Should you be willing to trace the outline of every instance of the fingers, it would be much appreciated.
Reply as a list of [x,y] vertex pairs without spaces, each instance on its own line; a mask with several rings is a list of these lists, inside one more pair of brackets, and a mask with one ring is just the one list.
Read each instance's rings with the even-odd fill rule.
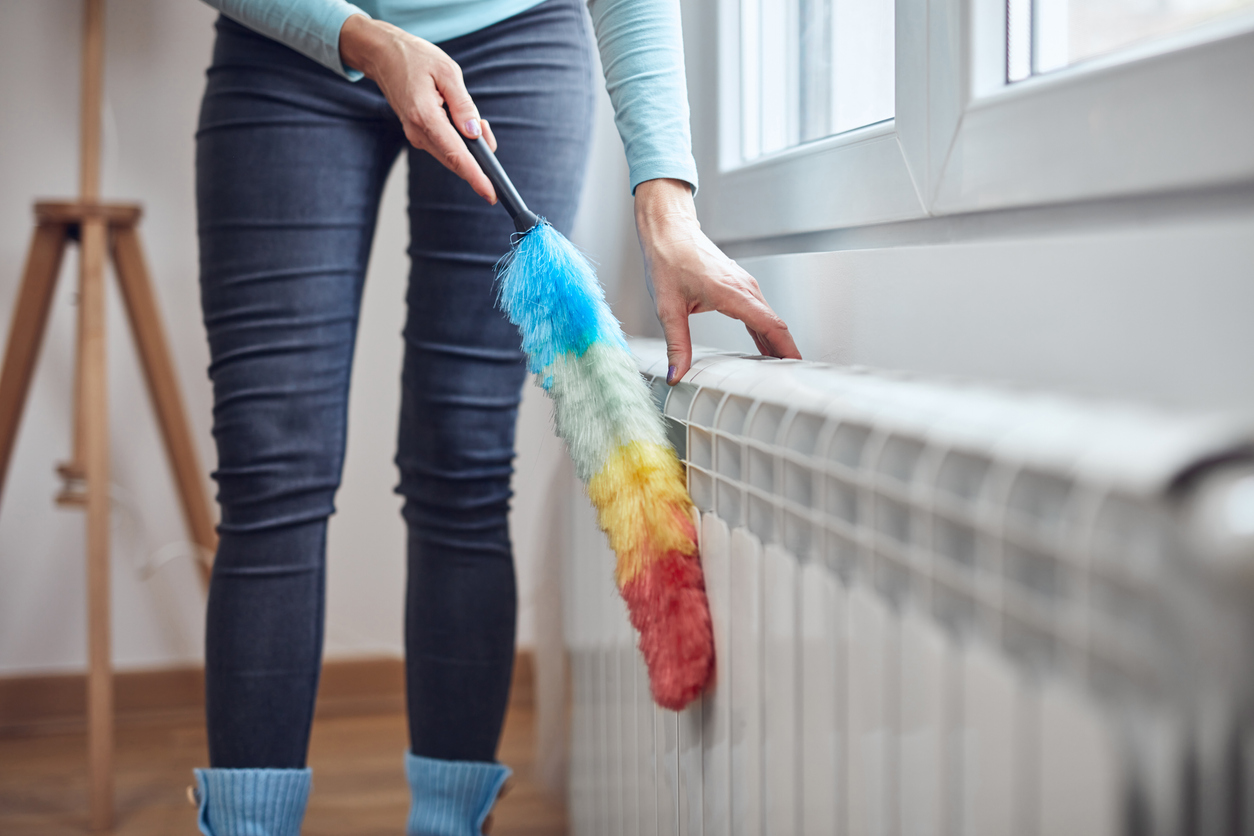
[[466,147],[461,135],[454,129],[443,109],[434,106],[431,113],[426,114],[423,123],[429,145],[427,149],[434,157],[454,173],[469,183],[476,193],[492,204],[496,204],[496,196],[493,186]]
[[750,327],[744,326],[753,341],[759,353],[764,356],[769,356],[770,348],[766,341]]
[[748,291],[730,293],[720,300],[716,310],[744,322],[758,348],[765,355],[780,358],[802,359],[785,322],[759,297]]
[[662,324],[667,345],[668,364],[667,383],[673,386],[680,381],[690,368],[691,364],[692,349],[687,310],[681,306],[670,305],[659,308],[659,318]]
[[785,324],[781,332],[775,332],[765,338],[767,346],[767,354],[774,357],[792,359],[803,359],[798,348]]
[[[736,264],[735,270],[740,274],[750,299],[746,300],[745,307],[753,321],[744,316],[734,315],[744,323],[760,354],[778,358],[802,359],[785,322],[777,315],[766,301],[756,280]],[[765,324],[765,328],[759,327],[758,323]]]
[[480,126],[485,137],[492,151],[495,153],[497,149],[497,142],[495,138],[490,125],[487,119],[480,118]]
[[477,139],[482,133],[478,111],[465,85],[460,67],[450,59],[446,62],[441,62],[433,76],[438,90],[443,98],[451,120],[461,134],[470,139]]
[[437,108],[438,114],[428,119],[428,135],[435,149],[429,149],[437,159],[453,172],[467,181],[478,194],[490,203],[497,202],[493,186],[466,148],[462,136],[473,139],[482,135],[482,124],[476,107],[465,86],[460,67],[450,59],[439,66],[433,77],[448,113],[446,117],[442,108]]

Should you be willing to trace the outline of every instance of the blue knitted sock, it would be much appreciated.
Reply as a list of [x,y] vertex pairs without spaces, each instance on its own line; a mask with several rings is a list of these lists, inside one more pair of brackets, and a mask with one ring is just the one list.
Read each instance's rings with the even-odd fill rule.
[[299,769],[195,769],[196,799],[199,805],[199,829],[206,836],[298,836],[311,786],[311,768]]
[[498,763],[441,760],[422,757],[406,753],[406,770],[412,793],[412,801],[407,830],[408,836],[481,836],[481,827],[511,770]]

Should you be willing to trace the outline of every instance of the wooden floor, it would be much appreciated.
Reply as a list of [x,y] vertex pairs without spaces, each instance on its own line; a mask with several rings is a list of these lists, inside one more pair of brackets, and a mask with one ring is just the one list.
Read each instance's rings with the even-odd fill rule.
[[[403,834],[408,805],[408,789],[403,773],[403,755],[407,741],[405,719],[399,712],[368,715],[319,718],[314,725],[309,761],[314,770],[314,786],[302,833],[308,836]],[[117,824],[112,833],[118,836],[192,836],[196,835],[195,810],[185,797],[193,767],[206,765],[206,745],[202,719],[185,713],[180,717],[136,721],[117,730]],[[0,739],[0,834],[7,836],[64,836],[87,833],[85,745],[83,734],[53,734]],[[512,789],[496,806],[492,836],[558,836],[566,832],[564,807],[532,780],[532,761],[535,749],[533,711],[529,706],[513,706],[507,719],[499,759],[514,770]]]

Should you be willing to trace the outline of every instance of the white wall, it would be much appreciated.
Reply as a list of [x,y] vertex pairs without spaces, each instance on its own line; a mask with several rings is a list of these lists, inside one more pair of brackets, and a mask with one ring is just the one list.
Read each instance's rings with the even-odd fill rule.
[[[108,0],[103,194],[109,199],[142,201],[146,210],[141,232],[205,472],[214,465],[206,348],[198,301],[193,166],[195,121],[212,43],[214,11],[200,3],[151,0]],[[392,463],[397,413],[404,287],[407,275],[404,162],[394,170],[385,194],[367,284],[354,375],[347,462],[329,537],[327,654],[337,656],[401,652],[404,537]],[[86,660],[83,519],[80,511],[59,509],[50,501],[60,486],[52,468],[68,456],[76,261],[72,251],[64,271],[0,508],[0,674],[81,669]],[[193,662],[201,655],[203,602],[165,461],[116,293],[111,287],[108,319],[111,428],[116,510],[113,543],[114,653],[120,669]],[[0,327],[7,331],[31,229],[31,201],[38,197],[72,197],[77,187],[78,58],[81,4],[75,0],[7,4],[0,34],[0,277]],[[637,334],[655,331],[643,292],[621,149],[603,92],[600,97],[594,156],[574,239],[596,257],[620,316]],[[514,524],[520,587],[520,643],[535,641],[539,559],[548,548],[544,502],[565,453],[549,429],[548,402],[529,385],[520,419]],[[139,567],[153,556],[171,558],[156,571],[142,576]]]
[[[1117,207],[1053,207],[1041,213],[1019,213],[994,234],[982,229],[989,217],[953,224],[940,219],[880,230],[886,242],[874,242],[874,234],[835,236],[815,251],[764,253],[762,244],[728,248],[759,281],[765,294],[788,322],[806,359],[991,381],[1201,410],[1254,410],[1254,194],[1247,190],[1241,201],[1204,193],[1165,201],[1145,197],[1133,219]],[[693,337],[697,342],[755,353],[739,324],[709,313],[693,318]],[[1039,224],[1032,214],[1052,216],[1050,224]],[[1153,211],[1162,202],[1169,211]]]

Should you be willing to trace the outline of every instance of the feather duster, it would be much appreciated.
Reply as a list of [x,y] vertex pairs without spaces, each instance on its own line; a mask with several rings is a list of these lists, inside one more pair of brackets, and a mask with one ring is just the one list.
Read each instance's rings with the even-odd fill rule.
[[485,142],[467,141],[521,232],[498,266],[499,304],[520,331],[530,370],[553,401],[557,434],[563,438],[617,559],[615,580],[628,609],[649,673],[653,698],[663,707],[678,711],[700,695],[712,675],[714,660],[712,630],[698,550],[693,508],[680,462],[666,438],[662,420],[641,377],[590,263],[562,234],[527,209]]

